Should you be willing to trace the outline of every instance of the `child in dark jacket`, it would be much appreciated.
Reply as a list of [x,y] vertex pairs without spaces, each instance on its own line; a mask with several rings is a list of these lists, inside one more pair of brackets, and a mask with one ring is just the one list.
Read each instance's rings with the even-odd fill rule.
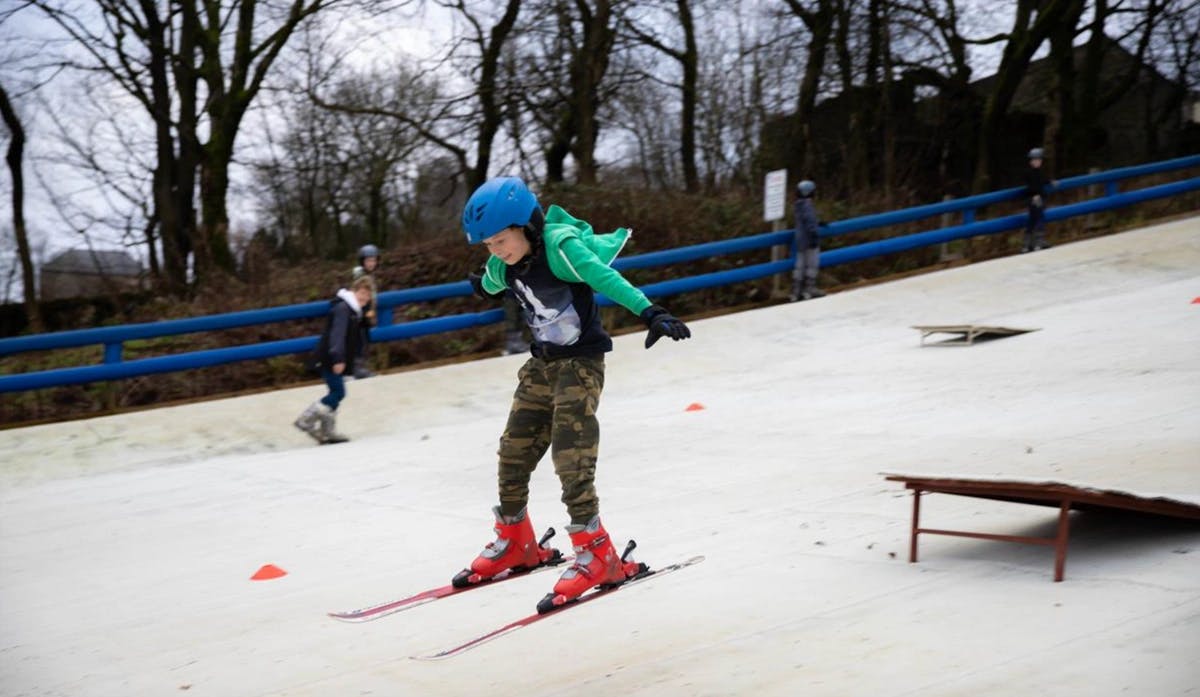
[[309,406],[294,422],[295,426],[312,437],[320,444],[345,442],[349,439],[336,431],[336,411],[346,394],[344,381],[347,365],[352,365],[359,351],[364,309],[370,303],[374,290],[374,282],[368,275],[353,281],[350,289],[341,288],[331,302],[325,327],[313,357],[313,364],[319,370],[328,388],[327,394]]
[[1045,196],[1054,188],[1054,182],[1048,180],[1042,168],[1044,160],[1044,152],[1042,148],[1033,148],[1027,153],[1028,165],[1025,177],[1025,188],[1024,193],[1027,199],[1028,218],[1024,232],[1022,253],[1044,249],[1050,246],[1045,240]]

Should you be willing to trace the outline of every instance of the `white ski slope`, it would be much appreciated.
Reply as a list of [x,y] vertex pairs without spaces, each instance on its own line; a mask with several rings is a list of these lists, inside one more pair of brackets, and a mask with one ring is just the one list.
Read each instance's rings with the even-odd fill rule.
[[[615,538],[639,541],[638,558],[654,566],[706,554],[705,563],[564,613],[445,662],[409,660],[454,645],[530,611],[556,578],[550,572],[471,593],[359,626],[324,616],[446,583],[491,537],[496,445],[522,358],[499,358],[351,382],[340,423],[352,443],[314,448],[290,423],[324,389],[317,385],[201,404],[0,432],[0,695],[100,696],[585,695],[723,696],[1200,695],[1200,524],[1075,513],[1065,583],[1052,583],[1052,549],[961,538],[924,536],[920,564],[906,563],[911,498],[881,471],[1037,478],[1191,499],[1200,494],[1200,303],[1200,217],[1107,237],[768,309],[693,322],[694,339],[643,350],[641,334],[619,337],[608,360],[598,481],[604,520]],[[1054,529],[1056,509],[933,494],[924,501],[922,522],[928,526],[1043,536]],[[966,347],[921,347],[913,325],[959,323],[1038,327],[1041,331]],[[545,460],[535,475],[530,512],[538,529],[567,523],[552,466]],[[289,572],[282,579],[254,582],[248,577],[269,562]]]

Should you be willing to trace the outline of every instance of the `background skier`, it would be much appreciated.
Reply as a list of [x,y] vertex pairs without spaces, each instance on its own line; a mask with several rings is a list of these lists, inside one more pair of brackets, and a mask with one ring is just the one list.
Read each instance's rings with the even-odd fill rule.
[[1044,161],[1044,152],[1042,148],[1033,148],[1027,153],[1028,165],[1025,177],[1025,194],[1027,198],[1028,219],[1025,227],[1022,253],[1043,249],[1049,247],[1045,240],[1045,196],[1053,189],[1053,182],[1048,181],[1042,168]]
[[345,395],[344,374],[348,365],[357,353],[364,307],[370,300],[374,291],[374,281],[367,275],[352,282],[350,289],[341,288],[331,302],[324,330],[312,357],[312,366],[319,371],[327,386],[327,394],[310,405],[294,422],[295,426],[322,444],[346,442],[347,438],[336,431],[336,412]]
[[367,347],[369,343],[369,330],[377,325],[377,283],[375,279],[375,273],[378,268],[380,257],[379,249],[374,245],[368,244],[361,247],[358,253],[358,265],[351,270],[351,282],[363,277],[369,277],[372,281],[372,293],[370,301],[363,308],[363,320],[360,324],[361,337],[358,345],[359,350],[353,361],[352,375],[356,379],[364,379],[376,375],[369,367],[367,355]]
[[816,190],[815,182],[804,180],[797,184],[794,213],[796,257],[790,298],[792,302],[822,297],[824,293],[816,286],[819,269],[819,225],[812,198]]

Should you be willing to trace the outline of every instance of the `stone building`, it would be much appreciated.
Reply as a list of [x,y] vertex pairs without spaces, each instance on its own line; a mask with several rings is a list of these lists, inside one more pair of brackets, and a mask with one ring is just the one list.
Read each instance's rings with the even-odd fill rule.
[[120,292],[138,291],[142,288],[144,273],[139,262],[126,252],[118,250],[99,250],[75,249],[64,252],[43,265],[40,271],[40,298],[44,301],[64,298],[92,296]]

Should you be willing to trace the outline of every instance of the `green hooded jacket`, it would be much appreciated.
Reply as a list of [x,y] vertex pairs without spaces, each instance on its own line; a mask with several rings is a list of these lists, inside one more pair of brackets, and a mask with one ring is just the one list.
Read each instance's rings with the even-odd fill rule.
[[[572,216],[559,206],[552,204],[546,212],[543,241],[549,267],[556,278],[568,283],[585,283],[614,302],[639,315],[653,303],[610,265],[623,248],[631,233],[627,228],[619,228],[609,234],[596,235],[590,224]],[[490,256],[486,264],[481,286],[485,292],[494,295],[504,292],[508,287],[506,272],[507,266],[500,257]]]

